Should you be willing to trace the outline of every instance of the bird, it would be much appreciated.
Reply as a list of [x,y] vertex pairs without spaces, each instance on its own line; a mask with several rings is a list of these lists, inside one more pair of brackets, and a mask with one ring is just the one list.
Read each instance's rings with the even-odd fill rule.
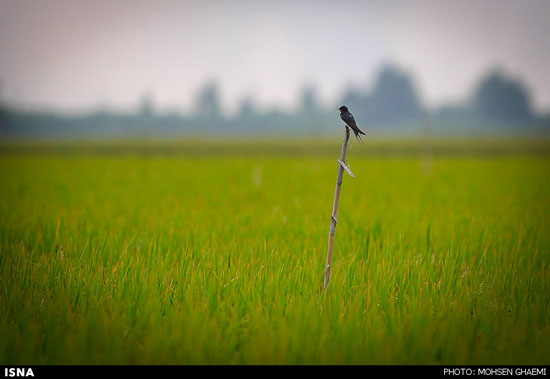
[[353,115],[349,112],[348,107],[344,105],[343,105],[339,108],[340,112],[340,117],[345,123],[348,127],[352,129],[357,139],[360,143],[364,143],[361,137],[361,134],[366,135],[358,126],[355,120]]

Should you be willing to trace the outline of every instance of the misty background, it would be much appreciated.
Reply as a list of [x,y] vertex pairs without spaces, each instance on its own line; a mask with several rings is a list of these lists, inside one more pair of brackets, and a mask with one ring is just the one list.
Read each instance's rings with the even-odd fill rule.
[[544,0],[516,1],[312,1],[291,2],[243,1],[64,1],[0,0],[0,136],[6,138],[122,137],[335,135],[341,133],[338,106],[347,105],[367,134],[413,135],[429,133],[447,135],[538,135],[550,133],[550,2]]

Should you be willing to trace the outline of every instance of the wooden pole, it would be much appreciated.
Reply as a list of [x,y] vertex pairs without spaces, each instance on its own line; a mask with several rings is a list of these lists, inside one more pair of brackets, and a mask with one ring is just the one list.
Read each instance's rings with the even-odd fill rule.
[[344,142],[343,142],[340,160],[338,160],[338,171],[337,180],[330,227],[328,248],[326,268],[324,276],[324,288],[328,289],[331,277],[331,271],[333,256],[333,252],[336,228],[338,221],[337,219],[340,199],[341,188],[343,180],[343,174],[345,169],[352,177],[354,176],[345,162],[350,133],[350,129],[346,125]]

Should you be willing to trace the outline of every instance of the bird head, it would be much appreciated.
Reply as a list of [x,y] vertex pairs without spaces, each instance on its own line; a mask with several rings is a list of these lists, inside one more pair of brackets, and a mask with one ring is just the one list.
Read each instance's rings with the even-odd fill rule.
[[342,107],[339,107],[340,112],[346,112],[348,111],[348,107],[344,105],[340,106]]

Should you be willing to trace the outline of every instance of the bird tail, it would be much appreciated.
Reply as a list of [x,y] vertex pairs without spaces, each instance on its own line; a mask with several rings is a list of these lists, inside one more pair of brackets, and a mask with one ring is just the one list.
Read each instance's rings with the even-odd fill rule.
[[359,129],[360,130],[356,131],[354,129],[354,133],[355,135],[357,140],[362,144],[364,144],[364,141],[362,139],[361,134],[363,135],[367,135],[364,132]]

